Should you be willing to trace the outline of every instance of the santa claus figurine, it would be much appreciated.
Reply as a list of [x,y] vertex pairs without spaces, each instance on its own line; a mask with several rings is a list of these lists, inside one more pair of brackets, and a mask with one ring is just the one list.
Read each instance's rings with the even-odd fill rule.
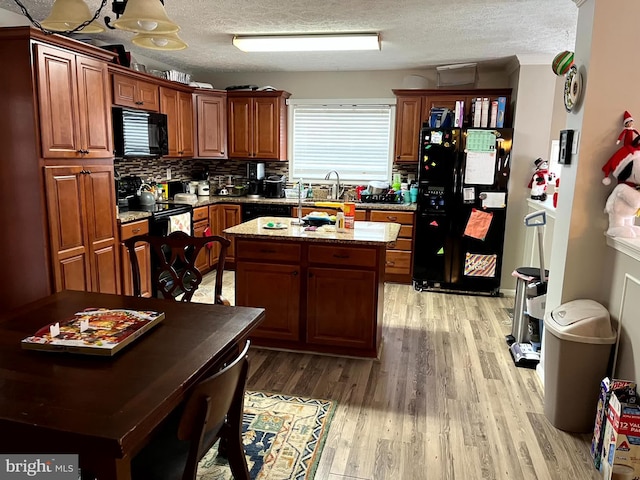
[[553,183],[555,180],[555,174],[549,171],[548,166],[548,161],[539,158],[534,161],[536,169],[528,185],[531,190],[531,194],[530,197],[535,200],[545,201],[547,196],[546,192],[548,183]]
[[634,127],[634,120],[629,112],[625,110],[623,121],[624,129],[620,134],[616,143],[616,144],[620,144],[621,141],[624,146],[628,146],[632,145],[633,140],[640,135],[640,134]]

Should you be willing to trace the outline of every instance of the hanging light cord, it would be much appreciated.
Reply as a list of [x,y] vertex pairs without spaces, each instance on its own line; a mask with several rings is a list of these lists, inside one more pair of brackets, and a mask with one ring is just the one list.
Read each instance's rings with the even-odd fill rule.
[[64,31],[55,31],[49,30],[44,27],[36,20],[29,14],[26,7],[22,4],[20,0],[13,0],[20,8],[24,16],[26,16],[33,25],[42,31],[46,34],[70,34],[81,30],[92,22],[96,20],[99,16],[102,10],[105,6],[108,0],[102,0],[100,7],[99,7],[92,18],[84,22],[73,29],[68,30]]

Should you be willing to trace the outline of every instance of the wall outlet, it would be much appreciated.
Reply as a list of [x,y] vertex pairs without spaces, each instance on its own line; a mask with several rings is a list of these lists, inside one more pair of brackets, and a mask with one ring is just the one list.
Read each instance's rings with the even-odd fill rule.
[[166,180],[171,180],[171,169],[170,167],[166,169]]

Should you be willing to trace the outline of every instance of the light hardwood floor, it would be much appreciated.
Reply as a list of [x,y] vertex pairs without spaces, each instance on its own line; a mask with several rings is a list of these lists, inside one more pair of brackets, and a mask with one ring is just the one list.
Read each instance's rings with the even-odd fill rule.
[[[338,404],[315,478],[319,480],[359,479],[382,480],[454,479],[463,480],[488,479],[541,479],[588,480],[602,478],[593,466],[589,452],[590,436],[569,434],[553,428],[544,416],[542,390],[535,371],[514,367],[503,337],[511,331],[509,312],[513,304],[513,297],[495,298],[414,291],[409,285],[387,284],[385,288],[384,345],[380,360],[361,360],[251,348],[249,389],[336,400]],[[233,275],[231,271],[225,278],[225,295],[233,301]]]

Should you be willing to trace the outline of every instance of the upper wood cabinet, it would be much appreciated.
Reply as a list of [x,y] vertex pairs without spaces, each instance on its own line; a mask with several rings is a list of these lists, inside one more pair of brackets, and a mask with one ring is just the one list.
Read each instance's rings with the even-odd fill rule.
[[197,139],[195,156],[198,158],[227,158],[227,107],[226,92],[220,92],[216,93],[198,93],[194,94],[194,98],[196,111],[196,135]]
[[120,280],[119,245],[117,239],[117,225],[115,209],[114,172],[112,165],[97,165],[93,164],[58,167],[45,167],[45,180],[51,251],[55,292],[67,289],[116,294],[120,292]]
[[167,157],[194,157],[193,99],[192,94],[164,87],[160,87],[160,112],[167,115],[168,145],[169,152]]
[[128,107],[158,112],[160,108],[159,99],[159,89],[158,85],[121,74],[112,74],[113,92],[113,104]]
[[286,101],[291,95],[286,91],[273,91],[271,92],[228,92],[228,138],[229,158],[279,160],[287,160],[287,108]]
[[42,158],[113,158],[112,143],[112,130],[107,68],[105,63],[82,56],[66,50],[45,45],[37,44],[35,48],[37,71],[39,116]]
[[[442,107],[454,110],[457,101],[463,101],[465,110],[464,121],[464,127],[470,127],[471,104],[474,97],[486,97],[493,99],[502,96],[507,97],[507,105],[510,105],[511,89],[464,89],[448,90],[440,89],[438,90],[392,90],[397,98],[394,158],[395,163],[414,163],[418,162],[420,131],[424,122],[428,121],[431,108],[436,107]],[[510,124],[508,114],[506,125]]]

